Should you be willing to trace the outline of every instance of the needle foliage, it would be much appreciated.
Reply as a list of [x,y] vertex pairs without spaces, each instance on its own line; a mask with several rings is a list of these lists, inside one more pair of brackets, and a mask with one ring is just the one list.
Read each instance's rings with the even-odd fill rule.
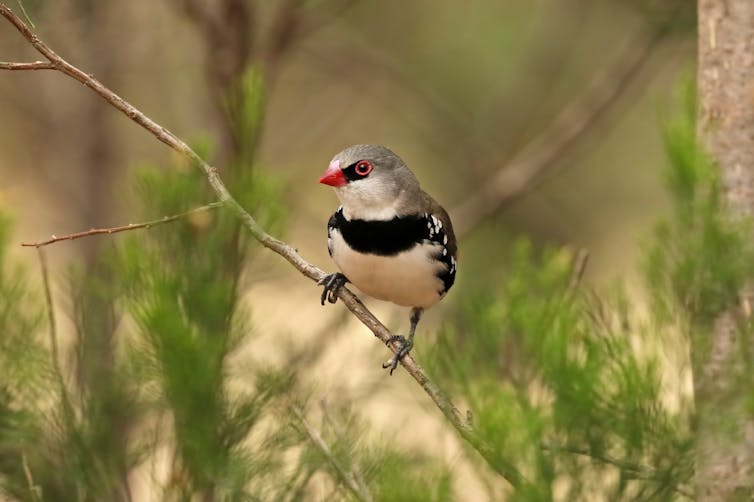
[[[243,299],[244,292],[259,277],[260,248],[238,223],[232,213],[219,208],[111,241],[94,261],[70,272],[61,302],[74,328],[71,340],[55,340],[61,346],[57,355],[52,349],[43,294],[31,285],[35,282],[5,257],[10,232],[7,220],[0,220],[0,485],[1,496],[14,500],[202,500],[206,501],[385,500],[451,500],[452,476],[442,461],[419,453],[405,453],[370,429],[367,422],[343,402],[321,407],[311,406],[312,385],[301,378],[301,355],[262,342],[253,317],[264,315]],[[178,160],[163,166],[141,166],[133,175],[133,207],[138,218],[177,214],[213,201],[213,194],[199,170]],[[239,202],[273,233],[280,233],[285,221],[281,183],[265,174],[255,165],[254,142],[237,151],[224,177]],[[252,70],[234,88],[231,118],[239,138],[257,137],[262,116],[261,78]],[[284,351],[282,364],[265,363],[266,355]],[[195,147],[206,158],[213,156],[208,144]]]
[[[598,494],[608,500],[669,500],[692,498],[697,416],[689,383],[693,359],[704,359],[709,352],[708,340],[716,318],[737,301],[740,290],[754,278],[754,253],[749,222],[732,218],[725,206],[718,169],[696,142],[694,90],[687,86],[681,93],[679,109],[665,125],[664,138],[669,160],[666,179],[674,210],[668,219],[659,223],[646,246],[644,295],[628,295],[621,286],[595,291],[575,284],[572,253],[564,248],[536,249],[529,240],[520,238],[488,287],[462,293],[456,320],[445,325],[434,347],[421,355],[431,365],[436,379],[467,403],[473,426],[502,462],[515,466],[526,481],[503,493],[512,500],[579,500]],[[741,333],[740,368],[734,389],[738,396],[751,395],[750,349],[751,321],[743,315],[738,327]],[[500,477],[470,451],[469,458],[493,479]],[[741,417],[716,417],[721,427],[731,426]],[[496,485],[490,484],[490,498],[497,498]]]
[[[146,495],[163,500],[391,500],[450,500],[467,498],[459,475],[436,450],[406,452],[378,434],[349,399],[316,405],[315,385],[305,379],[308,359],[261,341],[255,306],[243,300],[246,288],[256,280],[260,249],[229,212],[219,208],[114,241],[98,257],[70,274],[62,305],[75,329],[65,344],[47,320],[44,297],[26,273],[7,257],[9,223],[0,218],[0,488],[12,500],[137,500]],[[476,446],[485,446],[484,459],[468,444],[458,464],[472,465],[477,484],[490,500],[579,500],[595,496],[610,500],[669,500],[691,498],[698,417],[688,383],[694,360],[705,357],[713,324],[754,277],[754,253],[749,222],[732,218],[726,209],[718,170],[697,144],[693,90],[687,89],[663,133],[669,160],[666,179],[673,203],[672,215],[658,224],[646,247],[644,295],[628,294],[621,285],[594,290],[582,284],[570,249],[535,245],[528,239],[515,240],[504,257],[491,257],[492,271],[484,286],[459,284],[458,303],[433,343],[423,343],[415,350],[440,386],[466,407]],[[236,149],[223,176],[240,203],[266,228],[278,234],[284,226],[283,186],[257,166],[256,149],[264,114],[263,79],[255,69],[241,78],[227,103]],[[198,169],[178,162],[140,168],[134,175],[134,205],[144,219],[184,212],[214,199]],[[754,407],[750,344],[752,329],[750,312],[737,322],[741,343],[735,391],[744,395],[744,416]],[[514,485],[506,484],[495,466],[506,466],[520,473]],[[269,351],[284,351],[280,365],[265,363]],[[721,427],[732,427],[738,417],[720,417]],[[212,156],[211,147],[196,147],[206,159]]]

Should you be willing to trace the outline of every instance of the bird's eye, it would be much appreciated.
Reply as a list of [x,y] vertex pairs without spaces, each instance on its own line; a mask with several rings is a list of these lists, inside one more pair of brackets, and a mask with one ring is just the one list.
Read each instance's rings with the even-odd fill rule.
[[362,160],[357,163],[356,164],[354,169],[356,174],[362,177],[367,176],[372,170],[372,166],[370,162],[366,160]]

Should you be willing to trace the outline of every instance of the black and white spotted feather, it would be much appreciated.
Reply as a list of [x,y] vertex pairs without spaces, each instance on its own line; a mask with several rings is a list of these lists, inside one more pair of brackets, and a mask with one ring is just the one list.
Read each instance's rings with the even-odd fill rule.
[[342,205],[331,217],[328,223],[328,251],[333,258],[333,234],[336,233],[354,253],[367,254],[386,257],[398,257],[418,247],[425,252],[427,261],[434,261],[444,266],[438,266],[435,275],[441,282],[441,287],[437,290],[438,300],[451,288],[455,280],[456,268],[455,250],[448,247],[449,239],[442,221],[437,217],[428,213],[396,217],[390,220],[349,220],[344,217]]

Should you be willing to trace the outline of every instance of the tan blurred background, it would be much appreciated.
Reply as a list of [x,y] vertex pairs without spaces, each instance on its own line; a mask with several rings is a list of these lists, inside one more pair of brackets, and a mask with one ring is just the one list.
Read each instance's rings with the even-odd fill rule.
[[[501,170],[515,168],[544,150],[556,150],[532,184],[484,218],[470,219],[461,243],[460,281],[471,283],[484,275],[484,266],[500,258],[513,235],[528,235],[537,242],[588,248],[590,255],[587,279],[599,281],[630,276],[639,256],[640,240],[666,208],[662,179],[663,156],[660,123],[680,76],[694,70],[693,2],[653,0],[545,0],[283,1],[252,1],[247,62],[264,68],[268,98],[258,166],[285,181],[289,221],[284,238],[323,270],[333,270],[326,251],[325,223],[337,204],[333,192],[316,181],[333,154],[352,143],[386,144],[404,158],[428,190],[451,211],[464,206]],[[83,229],[131,222],[129,171],[143,163],[168,164],[170,151],[78,83],[52,72],[0,72],[0,207],[16,219],[15,241],[22,242]],[[164,1],[40,0],[24,2],[42,39],[70,61],[95,76],[161,124],[188,141],[209,138],[217,144],[213,161],[223,171],[223,129],[208,75],[207,58],[222,59],[227,48],[213,46],[185,9],[191,3],[212,12],[222,1]],[[329,336],[328,326],[346,311],[342,306],[319,307],[319,290],[270,252],[251,267],[249,294],[256,329],[263,340],[291,343],[317,335],[327,340],[326,353],[317,365],[315,384],[322,399],[375,393],[362,410],[389,436],[423,415],[428,425],[400,441],[444,449],[452,465],[456,438],[445,432],[437,411],[401,371],[389,380],[378,365],[388,354],[363,326],[351,320]],[[47,254],[60,275],[69,261],[83,261],[104,242],[99,238],[55,245]],[[9,24],[0,24],[0,60],[26,61],[39,59]],[[406,328],[406,310],[373,301],[366,303],[392,329]],[[419,330],[418,340],[440,322],[444,306],[430,312]],[[14,253],[32,262],[32,253],[19,248]],[[586,121],[588,125],[568,138],[569,130]],[[296,12],[290,29],[285,12]],[[241,358],[262,357],[250,349]],[[457,301],[452,292],[444,304]]]

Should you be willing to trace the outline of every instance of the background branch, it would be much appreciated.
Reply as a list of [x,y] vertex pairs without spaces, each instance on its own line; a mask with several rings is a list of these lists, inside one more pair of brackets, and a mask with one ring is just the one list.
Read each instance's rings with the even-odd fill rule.
[[[613,466],[621,470],[629,473],[637,479],[651,480],[659,482],[663,481],[652,467],[620,459],[606,453],[601,453],[592,451],[588,448],[578,447],[570,445],[563,445],[557,446],[548,444],[544,444],[540,446],[544,450],[556,453],[565,453],[582,456],[603,464]],[[693,494],[685,487],[674,484],[672,488],[675,493],[690,499],[694,499]]]
[[[220,177],[216,168],[211,166],[183,141],[166,128],[160,125],[90,75],[67,62],[36,36],[27,25],[4,3],[0,3],[0,14],[8,20],[36,50],[46,58],[54,68],[90,88],[108,103],[148,131],[159,140],[186,158],[202,170],[220,202],[232,210],[246,228],[259,243],[283,257],[301,273],[315,282],[325,277],[325,272],[307,261],[292,247],[267,233],[230,193]],[[401,364],[423,389],[463,438],[471,444],[485,459],[490,466],[514,486],[520,486],[525,480],[512,463],[500,458],[475,432],[449,398],[427,375],[423,368],[409,355],[401,359]],[[386,345],[392,334],[363,304],[348,288],[341,288],[338,296],[349,310]],[[394,346],[390,349],[394,351],[398,349]]]
[[[335,420],[329,410],[325,399],[321,399],[319,402],[323,417],[323,430],[326,423],[338,438],[346,438],[346,433],[344,427]],[[361,471],[359,470],[355,462],[350,471],[355,481],[363,490],[368,491],[368,486]]]
[[452,210],[457,235],[462,236],[506,204],[530,190],[542,180],[544,174],[553,172],[555,166],[578,142],[614,105],[638,76],[657,47],[667,34],[672,20],[670,15],[668,20],[655,29],[651,34],[640,36],[638,40],[630,43],[616,59],[616,63],[598,74],[587,87],[585,91],[564,108],[547,129],[521,149],[509,162],[488,180],[480,184],[481,189]]

